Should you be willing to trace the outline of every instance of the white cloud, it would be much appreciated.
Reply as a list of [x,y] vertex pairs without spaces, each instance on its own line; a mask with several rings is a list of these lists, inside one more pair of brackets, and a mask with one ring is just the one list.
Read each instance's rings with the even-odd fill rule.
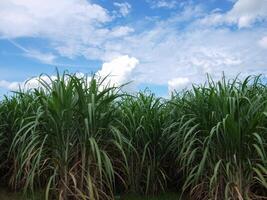
[[227,16],[228,20],[237,23],[240,28],[245,27],[249,27],[255,22],[259,20],[261,20],[267,17],[267,1],[265,0],[238,0],[234,5],[232,9],[227,14]]
[[232,25],[236,25],[240,28],[246,28],[251,27],[254,23],[264,21],[267,17],[267,0],[237,0],[234,4],[232,8],[232,9],[225,13],[218,12],[212,13],[204,18],[200,20],[200,21],[202,25],[211,25],[218,26],[225,24]]
[[28,49],[24,47],[12,40],[9,40],[11,43],[19,49],[23,51],[23,55],[27,57],[36,59],[42,62],[43,63],[50,64],[54,63],[53,62],[56,58],[56,56],[54,54],[50,53],[45,53],[38,51],[40,50],[32,49]]
[[261,40],[259,40],[259,44],[262,48],[266,48],[267,50],[267,36],[264,36],[264,38],[263,36]]
[[29,50],[25,53],[25,57],[26,55],[27,57],[36,59],[44,63],[48,64],[52,64],[56,57],[56,56],[51,53],[43,53],[37,50],[31,49],[33,50]]
[[127,56],[129,55],[125,55],[116,58],[109,62],[107,62],[103,64],[101,69],[97,72],[98,75],[103,78],[104,77],[109,76],[107,80],[111,84],[119,85],[124,84],[130,81],[132,81],[131,79],[131,75],[134,69],[135,69],[139,62],[136,58],[132,57]]
[[128,35],[133,32],[134,32],[134,29],[127,26],[119,26],[121,27],[116,27],[113,29],[112,30],[110,34],[112,37],[120,37]]
[[155,9],[156,8],[163,8],[172,9],[177,7],[178,3],[178,1],[176,0],[147,0],[148,2],[149,4],[150,2],[151,8]]
[[119,12],[121,16],[125,17],[126,16],[130,13],[131,7],[131,5],[129,3],[125,2],[124,3],[114,2],[113,4],[114,6],[119,8]]
[[180,90],[185,88],[190,82],[189,78],[185,77],[178,77],[173,79],[172,79],[168,81],[168,88],[169,92],[176,90]]
[[19,87],[19,82],[11,82],[4,80],[0,80],[0,88],[3,88],[11,90],[17,90]]
[[19,37],[26,36],[57,37],[62,36],[66,37],[67,33],[73,36],[94,27],[94,23],[103,23],[111,20],[111,17],[105,9],[96,4],[92,4],[85,0],[59,0],[55,1],[51,0],[5,0],[0,2],[0,32],[3,37]]

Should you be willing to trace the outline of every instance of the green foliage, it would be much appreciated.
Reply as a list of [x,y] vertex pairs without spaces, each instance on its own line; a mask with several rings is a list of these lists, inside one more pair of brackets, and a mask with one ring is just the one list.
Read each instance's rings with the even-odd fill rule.
[[166,114],[162,100],[147,92],[148,93],[140,93],[136,96],[127,96],[123,98],[120,106],[121,114],[119,124],[120,130],[124,137],[127,139],[128,143],[124,148],[125,153],[128,161],[129,168],[127,179],[130,191],[136,193],[155,194],[165,190],[167,185],[167,175],[166,170],[168,167],[168,152],[167,150],[170,142],[168,135],[168,126],[165,125]]
[[266,178],[267,178],[266,167],[267,158],[266,155],[266,117],[265,112],[267,104],[267,93],[266,86],[260,83],[260,77],[249,77],[242,82],[236,79],[228,82],[223,77],[222,81],[215,83],[211,80],[204,86],[194,86],[192,90],[185,93],[182,97],[178,96],[173,98],[174,108],[180,107],[180,113],[175,116],[184,116],[190,121],[190,131],[186,125],[183,134],[177,134],[177,140],[185,142],[181,146],[182,151],[177,154],[177,161],[182,169],[185,179],[183,191],[190,191],[192,199],[257,199],[267,195]]
[[[14,97],[10,100],[6,100],[7,104],[12,103],[13,99],[19,101],[14,103],[26,116],[20,113],[14,116],[13,111],[16,112],[11,108],[12,123],[16,123],[15,129],[11,131],[13,133],[10,149],[7,150],[10,158],[15,161],[10,179],[14,188],[21,188],[33,191],[37,188],[46,186],[46,199],[56,196],[60,199],[66,199],[74,197],[80,199],[107,199],[112,198],[115,175],[115,168],[124,168],[125,163],[123,159],[118,159],[122,154],[120,146],[120,136],[114,129],[112,125],[117,118],[115,100],[120,96],[117,88],[103,86],[101,82],[94,77],[88,82],[86,77],[80,78],[67,74],[63,74],[50,84],[41,80],[43,87],[28,93],[22,93]],[[8,133],[3,130],[2,134]]]
[[262,199],[267,197],[267,86],[261,82],[261,77],[249,77],[243,81],[236,79],[227,81],[224,76],[220,82],[214,82],[210,77],[205,85],[194,86],[189,90],[174,95],[168,100],[156,97],[150,91],[141,92],[133,96],[125,94],[121,91],[121,87],[116,87],[106,84],[107,80],[95,77],[78,77],[74,74],[65,73],[57,76],[56,80],[45,81],[40,77],[41,87],[26,91],[20,91],[9,97],[5,97],[0,104],[0,167],[1,183],[12,189],[34,195],[41,189],[45,189],[45,199],[88,199],[92,200],[113,199],[115,194],[119,192],[128,192],[149,195],[155,195],[163,192],[173,186],[187,195],[189,199]]

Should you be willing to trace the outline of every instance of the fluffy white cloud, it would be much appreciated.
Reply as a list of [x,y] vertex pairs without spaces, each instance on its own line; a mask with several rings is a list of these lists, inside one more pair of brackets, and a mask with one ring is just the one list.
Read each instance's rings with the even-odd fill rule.
[[262,37],[259,41],[259,45],[262,47],[267,49],[267,36]]
[[248,27],[258,20],[261,20],[267,17],[267,1],[265,0],[238,0],[234,5],[232,9],[227,13],[227,17],[229,21],[233,21],[233,22],[237,23],[240,28],[243,27]]
[[129,55],[124,55],[112,60],[112,61],[104,63],[102,66],[102,67],[97,73],[100,77],[104,77],[109,76],[107,80],[111,84],[119,85],[132,81],[131,79],[131,75],[133,71],[138,64],[139,62],[136,58],[132,57],[127,56]]
[[171,91],[184,89],[190,82],[189,78],[185,77],[179,77],[172,79],[168,81],[168,89],[171,93]]
[[267,1],[265,0],[237,0],[229,11],[225,13],[218,12],[214,12],[204,18],[200,20],[202,26],[203,25],[210,25],[219,26],[223,24],[236,25],[240,28],[244,28],[251,27],[254,23],[263,21],[266,19],[267,15]]
[[73,36],[80,33],[78,32],[88,31],[93,28],[95,23],[103,23],[111,20],[111,17],[105,9],[96,4],[92,4],[85,0],[59,0],[55,1],[51,0],[4,0],[0,2],[0,32],[3,37],[12,37],[31,36],[52,37],[65,36],[69,34]]
[[114,4],[114,6],[119,8],[119,12],[121,16],[122,15],[123,17],[127,16],[130,12],[131,8],[131,5],[129,3],[125,2],[124,3],[114,2],[113,6]]

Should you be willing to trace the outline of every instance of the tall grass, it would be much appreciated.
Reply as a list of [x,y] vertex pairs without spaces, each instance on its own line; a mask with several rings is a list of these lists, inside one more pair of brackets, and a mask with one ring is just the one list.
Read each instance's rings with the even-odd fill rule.
[[168,179],[166,170],[168,169],[168,146],[170,142],[168,135],[168,127],[166,123],[166,114],[164,107],[163,100],[155,97],[155,95],[147,91],[138,93],[136,96],[127,96],[123,98],[120,107],[121,114],[119,126],[121,134],[128,140],[128,144],[124,149],[127,159],[129,173],[127,179],[130,191],[136,193],[155,194],[165,190],[167,185],[167,179]]
[[173,98],[172,101],[175,105],[174,110],[179,106],[181,111],[180,115],[191,120],[191,129],[186,128],[184,133],[177,136],[179,140],[183,141],[182,149],[187,149],[177,153],[177,161],[183,170],[185,180],[183,188],[183,192],[189,191],[192,199],[255,199],[266,198],[267,184],[266,186],[267,175],[266,138],[267,140],[266,127],[266,119],[267,93],[266,86],[260,82],[260,77],[249,77],[241,82],[238,79],[227,81],[223,77],[222,81],[216,83],[210,80],[203,86],[195,86],[192,90],[185,93],[182,97],[178,96]]
[[226,80],[224,76],[220,82],[214,82],[210,77],[205,85],[195,86],[189,90],[174,95],[168,100],[157,97],[149,91],[140,92],[135,95],[129,95],[122,92],[121,87],[117,87],[107,84],[106,78],[90,77],[78,77],[74,74],[64,73],[54,80],[46,81],[40,76],[40,88],[17,92],[13,96],[4,98],[0,104],[0,166],[1,182],[15,190],[23,190],[32,194],[39,189],[44,189],[45,199],[114,199],[114,194],[118,192],[127,192],[155,195],[170,189],[174,184],[176,191],[180,191],[190,199],[267,199],[267,86],[261,82],[261,77],[249,77],[244,80]]
[[[53,198],[66,199],[74,197],[80,199],[107,199],[112,198],[115,174],[114,167],[123,168],[124,165],[123,159],[118,159],[122,154],[119,142],[120,136],[111,125],[117,119],[115,99],[119,97],[118,88],[106,87],[93,77],[89,84],[86,77],[80,79],[75,76],[71,76],[68,74],[63,74],[50,84],[41,80],[42,87],[37,90],[30,92],[30,96],[34,96],[33,101],[29,102],[25,106],[23,101],[14,103],[22,113],[27,113],[27,116],[13,116],[11,107],[12,123],[16,123],[16,127],[20,127],[12,132],[13,136],[9,153],[10,158],[14,154],[14,170],[10,178],[15,188],[18,187],[34,191],[36,187],[46,187],[46,198]],[[29,94],[20,94],[21,100],[28,99]],[[24,108],[29,106],[28,110]]]

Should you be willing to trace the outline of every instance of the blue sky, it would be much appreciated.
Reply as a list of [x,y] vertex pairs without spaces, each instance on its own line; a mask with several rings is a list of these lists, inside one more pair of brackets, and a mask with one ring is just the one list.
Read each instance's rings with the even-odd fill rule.
[[257,74],[267,75],[267,0],[127,0],[37,0],[1,0],[0,5],[0,95],[4,94],[11,90],[15,90],[28,79],[44,73],[54,76],[56,67],[61,71],[67,70],[71,72],[86,73],[98,73],[101,77],[111,73],[110,81],[116,84],[132,81],[128,89],[134,91],[148,87],[158,95],[165,96],[174,89],[179,90],[189,86],[193,83],[203,83],[208,72],[215,80],[220,78],[223,71],[229,79],[241,73],[240,77]]

